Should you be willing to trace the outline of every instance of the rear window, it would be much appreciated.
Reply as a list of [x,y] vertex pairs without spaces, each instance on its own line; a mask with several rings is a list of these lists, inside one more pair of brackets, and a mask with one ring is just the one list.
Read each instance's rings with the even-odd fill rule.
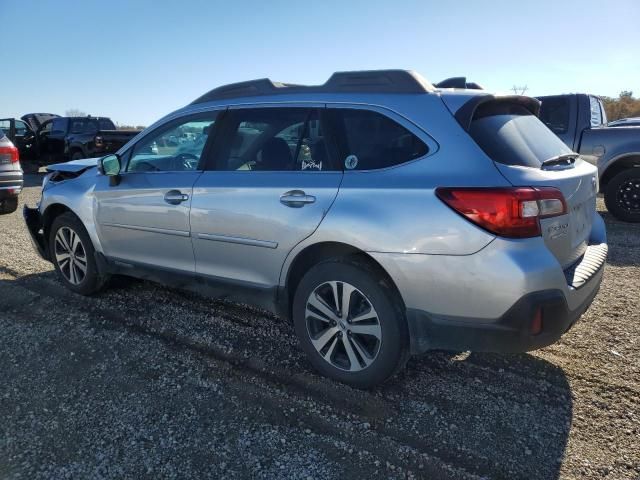
[[489,103],[480,106],[472,122],[469,133],[475,141],[492,160],[504,164],[540,168],[543,161],[561,154],[571,153],[570,149],[535,116],[528,110],[522,106],[511,104],[495,104]]
[[563,134],[568,132],[570,107],[569,109],[569,99],[566,97],[546,97],[541,100],[541,106],[539,115],[542,122],[552,131],[557,134]]

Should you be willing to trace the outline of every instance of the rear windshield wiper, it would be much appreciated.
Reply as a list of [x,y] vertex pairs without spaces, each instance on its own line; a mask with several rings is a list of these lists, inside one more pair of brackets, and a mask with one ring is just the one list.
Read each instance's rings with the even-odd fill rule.
[[570,153],[558,155],[550,158],[542,162],[541,169],[545,169],[551,167],[555,167],[555,166],[567,168],[572,168],[575,162],[576,158],[578,158],[579,154],[574,152],[575,153]]

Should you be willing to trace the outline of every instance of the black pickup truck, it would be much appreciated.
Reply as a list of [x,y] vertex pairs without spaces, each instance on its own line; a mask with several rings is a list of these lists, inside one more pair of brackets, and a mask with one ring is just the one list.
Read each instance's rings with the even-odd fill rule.
[[61,117],[54,114],[35,113],[25,115],[18,119],[12,118],[0,119],[0,126],[18,149],[24,171],[36,171],[41,166],[68,160],[103,156],[114,152],[140,132],[136,130],[118,130],[112,121],[105,117]]
[[133,137],[138,134],[139,130],[118,130],[110,118],[86,116],[88,117],[57,117],[46,121],[41,125],[36,133],[37,145],[40,161],[48,164],[68,160],[75,160],[84,158],[99,157],[116,151]]
[[606,205],[610,213],[620,220],[632,222],[640,222],[640,127],[606,127],[607,121],[603,103],[598,96],[586,94],[566,94],[560,95],[537,97],[541,101],[540,118],[567,146],[598,167],[600,190],[604,195]]

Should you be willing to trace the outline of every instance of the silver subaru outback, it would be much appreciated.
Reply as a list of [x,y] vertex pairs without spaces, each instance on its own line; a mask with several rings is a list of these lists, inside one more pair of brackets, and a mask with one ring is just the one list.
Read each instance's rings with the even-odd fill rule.
[[539,101],[524,96],[496,96],[481,90],[439,89],[412,71],[337,72],[322,86],[299,86],[260,80],[218,87],[146,129],[113,155],[49,166],[38,208],[24,210],[25,219],[39,254],[53,263],[63,284],[84,296],[99,291],[113,274],[131,275],[208,293],[213,297],[257,305],[292,320],[302,348],[318,372],[363,389],[382,382],[403,366],[409,356],[435,349],[518,352],[540,348],[558,340],[588,308],[600,287],[607,250],[604,222],[596,212],[597,169],[568,148],[537,119]]

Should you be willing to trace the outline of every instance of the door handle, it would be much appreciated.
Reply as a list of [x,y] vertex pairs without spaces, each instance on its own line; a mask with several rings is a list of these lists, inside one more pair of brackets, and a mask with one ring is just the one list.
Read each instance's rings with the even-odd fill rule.
[[292,190],[285,193],[280,196],[280,202],[285,205],[294,208],[301,208],[306,204],[310,204],[316,202],[316,197],[311,195],[307,195],[304,191],[300,190]]
[[183,193],[178,190],[171,190],[164,195],[164,200],[165,202],[173,205],[177,205],[189,199],[189,195]]

